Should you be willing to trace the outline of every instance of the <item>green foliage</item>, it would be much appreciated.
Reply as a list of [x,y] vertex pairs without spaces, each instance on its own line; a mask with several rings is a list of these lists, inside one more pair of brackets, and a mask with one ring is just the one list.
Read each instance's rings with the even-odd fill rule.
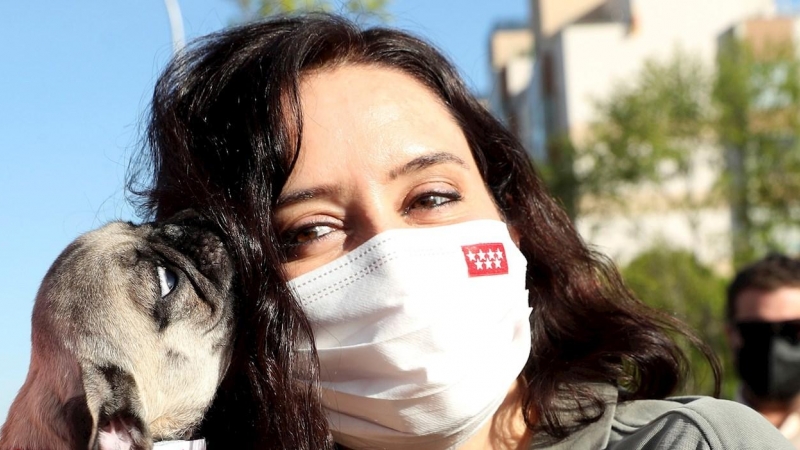
[[[723,369],[722,397],[732,398],[736,384],[736,380],[730,360],[730,355],[724,335],[725,320],[724,315],[726,281],[698,262],[690,251],[670,249],[665,243],[660,243],[640,255],[622,269],[624,279],[633,292],[647,304],[675,316],[685,322],[714,352],[720,359]],[[687,342],[680,342],[688,355],[693,376],[683,388],[683,393],[713,395],[713,379],[711,368],[700,351]]]
[[387,7],[392,0],[271,0],[234,0],[239,7],[246,21],[255,20],[259,18],[278,14],[298,12],[333,12],[346,15],[358,19],[386,21],[390,19]]
[[730,40],[721,47],[718,59],[718,69],[713,91],[717,115],[715,123],[720,145],[724,150],[729,170],[720,180],[731,204],[734,216],[734,252],[736,265],[741,264],[769,251],[787,251],[783,233],[800,222],[800,115],[800,62],[791,46],[775,46],[762,48],[758,51],[736,40]]
[[630,193],[644,186],[657,191],[669,180],[688,179],[701,147],[715,153],[709,157],[727,164],[715,189],[701,197],[686,189],[684,198],[670,199],[674,208],[685,211],[691,226],[694,215],[704,206],[729,204],[733,214],[733,263],[737,266],[769,251],[787,252],[787,235],[798,230],[800,219],[800,62],[791,46],[764,46],[756,51],[732,38],[722,41],[715,71],[707,70],[695,57],[679,51],[666,61],[648,61],[631,83],[617,85],[609,97],[596,102],[597,120],[591,129],[589,141],[574,146],[565,136],[555,136],[549,143],[550,163],[543,171],[554,194],[560,198],[572,216],[607,210],[610,205],[624,210],[630,203]]
[[[689,176],[697,149],[703,147],[716,154],[714,158],[727,164],[715,189],[704,198],[685,197],[672,206],[687,213],[687,217],[706,205],[729,204],[733,213],[733,264],[738,265],[770,250],[786,251],[786,233],[797,229],[800,222],[800,61],[793,48],[776,46],[753,49],[731,38],[722,43],[715,70],[707,70],[694,58],[678,51],[668,62],[648,61],[631,83],[617,86],[609,97],[596,103],[598,120],[591,130],[589,141],[575,147],[561,136],[552,140],[551,146],[559,156],[545,172],[556,194],[581,207],[575,209],[577,215],[605,210],[610,202],[624,205],[631,193],[645,186],[658,193],[667,181]],[[725,371],[723,395],[731,397],[735,383],[724,333],[724,281],[697,261],[691,252],[672,249],[661,242],[622,270],[629,287],[644,301],[686,321],[721,358]],[[684,342],[697,378],[684,388],[686,393],[711,393],[711,374],[700,353]]]
[[678,177],[685,177],[692,168],[691,161],[694,152],[707,138],[710,121],[710,78],[700,61],[678,50],[669,61],[661,62],[655,60],[646,62],[633,83],[617,85],[609,97],[595,104],[599,119],[592,127],[590,141],[575,148],[576,168],[579,195],[591,197],[596,201],[620,202],[629,188],[645,183],[659,184]]
[[548,141],[548,164],[539,165],[540,174],[548,186],[549,190],[554,197],[561,202],[561,205],[571,219],[575,219],[578,213],[578,204],[580,193],[580,187],[587,187],[587,183],[577,179],[576,173],[574,169],[576,150],[567,136],[559,136]]
[[555,195],[560,198],[572,216],[606,210],[610,204],[624,208],[630,192],[641,186],[658,187],[669,181],[689,176],[698,148],[714,148],[718,153],[712,157],[727,164],[716,189],[704,198],[695,198],[689,193],[675,205],[691,214],[708,204],[731,204],[734,220],[733,252],[736,265],[770,251],[792,251],[786,245],[786,234],[800,223],[800,81],[800,62],[791,46],[762,47],[757,52],[733,38],[722,41],[715,71],[706,70],[696,58],[678,50],[668,61],[648,61],[631,83],[617,85],[609,97],[596,102],[597,120],[590,131],[590,140],[576,146],[563,136],[555,136],[549,143],[550,164],[543,171]]

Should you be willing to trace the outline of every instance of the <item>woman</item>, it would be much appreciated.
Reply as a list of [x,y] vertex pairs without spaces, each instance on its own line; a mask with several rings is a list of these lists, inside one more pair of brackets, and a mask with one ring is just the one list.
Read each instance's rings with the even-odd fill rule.
[[324,448],[330,431],[338,446],[350,448],[526,448],[559,445],[569,448],[689,448],[781,447],[780,436],[755,414],[732,403],[710,399],[658,401],[674,392],[684,376],[685,357],[669,335],[680,331],[679,324],[648,309],[629,294],[614,267],[588,249],[558,205],[548,196],[518,141],[478,104],[440,53],[422,41],[395,30],[363,30],[328,14],[275,19],[230,30],[198,40],[168,67],[156,86],[141,174],[153,177],[141,188],[144,212],[161,219],[191,207],[220,228],[237,262],[240,303],[237,354],[204,430],[211,445],[259,448]]

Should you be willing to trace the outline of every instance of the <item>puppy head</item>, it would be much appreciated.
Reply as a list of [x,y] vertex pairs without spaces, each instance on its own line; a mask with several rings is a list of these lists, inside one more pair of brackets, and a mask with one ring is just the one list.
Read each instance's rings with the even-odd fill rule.
[[148,448],[151,441],[188,438],[210,404],[229,361],[233,335],[232,264],[219,239],[195,220],[188,219],[178,223],[135,226],[127,223],[115,222],[80,237],[60,255],[44,279],[34,307],[32,369],[79,373],[80,390],[67,385],[55,390],[63,397],[64,415],[76,434],[74,440],[93,448]]

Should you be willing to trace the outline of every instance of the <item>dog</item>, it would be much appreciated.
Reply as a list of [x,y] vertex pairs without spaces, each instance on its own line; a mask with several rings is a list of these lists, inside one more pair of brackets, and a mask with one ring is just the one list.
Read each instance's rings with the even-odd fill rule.
[[45,275],[34,304],[32,319],[32,354],[27,378],[10,408],[6,422],[0,430],[0,450],[79,449],[106,450],[128,449],[132,450],[151,449],[156,441],[191,439],[201,423],[230,362],[234,329],[233,270],[231,260],[220,239],[196,218],[185,218],[168,223],[136,225],[115,221],[79,237],[62,252]]

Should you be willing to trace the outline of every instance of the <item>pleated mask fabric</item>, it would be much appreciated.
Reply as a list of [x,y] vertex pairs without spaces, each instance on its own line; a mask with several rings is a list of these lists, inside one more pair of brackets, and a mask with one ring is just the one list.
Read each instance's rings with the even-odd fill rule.
[[353,449],[455,449],[476,433],[495,413],[528,359],[530,348],[530,311],[526,286],[526,260],[511,238],[505,223],[492,220],[479,220],[438,227],[389,230],[376,236],[349,253],[288,283],[310,320],[319,357],[323,405],[336,441]]

